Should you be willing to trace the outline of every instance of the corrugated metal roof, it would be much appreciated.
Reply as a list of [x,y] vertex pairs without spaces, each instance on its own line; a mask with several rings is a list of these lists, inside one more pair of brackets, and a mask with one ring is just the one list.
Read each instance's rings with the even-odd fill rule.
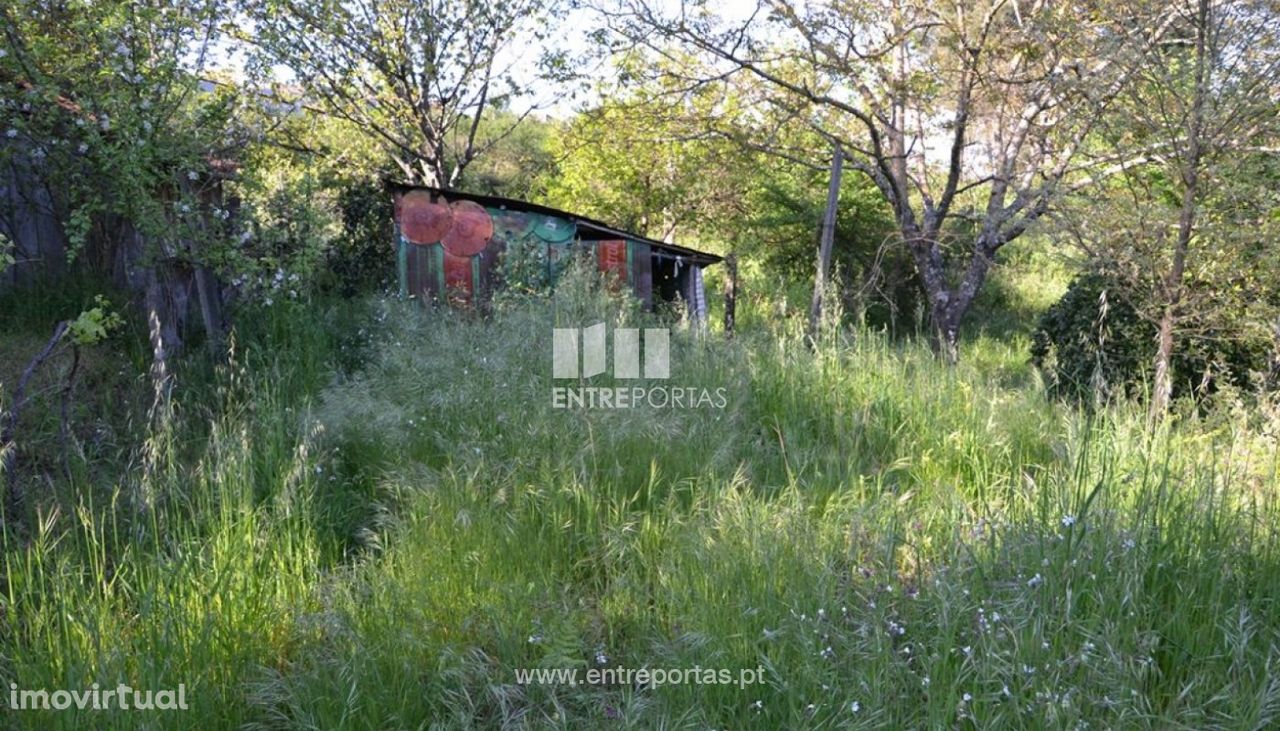
[[574,221],[577,225],[603,233],[646,243],[671,255],[687,259],[701,266],[707,266],[722,261],[723,257],[654,239],[621,229],[589,217],[530,202],[500,197],[475,194],[449,189],[430,186],[408,184],[395,181],[387,181],[388,188],[394,191],[424,190],[443,196],[447,199],[461,199],[470,200],[485,206],[517,210],[555,216]]

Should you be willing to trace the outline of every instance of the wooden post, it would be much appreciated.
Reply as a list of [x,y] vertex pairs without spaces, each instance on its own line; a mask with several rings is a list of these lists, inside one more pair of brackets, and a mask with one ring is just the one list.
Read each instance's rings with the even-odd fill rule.
[[726,281],[724,295],[725,300],[724,315],[724,330],[727,335],[732,336],[736,323],[736,311],[737,277],[738,272],[736,252],[731,252],[725,259]]
[[221,287],[215,274],[205,266],[197,264],[193,270],[194,281],[198,302],[207,339],[207,347],[215,357],[220,357],[224,350],[225,323],[223,319],[221,306],[222,302]]
[[820,232],[814,292],[811,304],[809,328],[811,338],[816,338],[823,312],[824,300],[831,260],[835,229],[839,192],[841,181],[844,155],[839,143],[834,143],[833,148],[828,195]]

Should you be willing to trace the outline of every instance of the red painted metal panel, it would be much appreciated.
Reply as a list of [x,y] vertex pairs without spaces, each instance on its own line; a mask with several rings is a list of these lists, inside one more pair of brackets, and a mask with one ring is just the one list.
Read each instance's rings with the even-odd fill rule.
[[479,253],[484,250],[494,233],[494,223],[487,210],[477,203],[466,199],[452,203],[452,225],[442,240],[447,253],[458,257],[468,257]]
[[468,256],[457,256],[453,254],[446,248],[444,255],[444,277],[445,287],[450,300],[459,299],[466,302],[471,301],[473,295],[472,266],[472,259]]
[[429,245],[440,241],[454,225],[454,212],[442,198],[436,199],[427,191],[411,191],[402,196],[396,207],[397,218],[403,237],[412,243],[420,245]]
[[628,278],[627,263],[627,245],[625,240],[606,240],[597,242],[597,264],[600,271],[614,279],[616,283],[626,282]]

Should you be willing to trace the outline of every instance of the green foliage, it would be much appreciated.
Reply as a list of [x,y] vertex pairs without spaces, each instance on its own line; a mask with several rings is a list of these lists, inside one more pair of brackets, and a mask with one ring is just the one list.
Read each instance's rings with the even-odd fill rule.
[[552,119],[545,119],[532,115],[520,120],[510,111],[496,110],[481,120],[477,137],[485,152],[467,167],[456,186],[470,192],[526,200],[539,196],[546,185],[554,185],[559,175],[556,140],[562,129],[563,123]]
[[595,217],[629,230],[661,240],[671,233],[683,241],[727,242],[726,232],[715,230],[749,179],[746,172],[751,156],[741,155],[724,140],[698,139],[688,116],[698,113],[692,109],[674,109],[657,101],[661,89],[644,89],[627,98],[611,101],[578,116],[552,139],[552,151],[559,163],[553,177],[545,183],[544,199],[551,205]]
[[100,342],[105,339],[110,333],[123,325],[123,318],[111,308],[111,303],[104,297],[98,294],[94,301],[94,306],[81,312],[69,325],[68,334],[77,345],[92,345]]
[[[1033,362],[1048,374],[1051,393],[1080,400],[1120,397],[1143,398],[1149,389],[1157,326],[1133,303],[1141,297],[1115,275],[1093,270],[1077,277],[1062,298],[1043,313],[1034,332],[1031,353]],[[1204,397],[1224,388],[1249,390],[1264,384],[1260,377],[1268,372],[1275,345],[1269,332],[1261,331],[1251,338],[1238,322],[1224,317],[1225,311],[1216,309],[1217,321],[1207,321],[1198,338],[1186,338],[1176,345],[1173,361],[1174,397]],[[1198,287],[1193,283],[1188,288],[1194,293]]]
[[190,255],[188,244],[195,240],[211,246],[221,234],[199,212],[199,202],[209,183],[210,155],[234,147],[244,132],[231,126],[238,98],[227,89],[199,90],[208,50],[231,6],[219,0],[141,5],[131,2],[50,4],[33,0],[20,0],[5,14],[4,56],[0,60],[0,76],[20,89],[0,111],[6,136],[23,144],[5,148],[5,156],[22,149],[66,213],[70,257],[75,257],[110,215],[127,222],[155,244],[150,257]]
[[363,179],[348,182],[339,189],[337,203],[342,223],[342,233],[330,248],[326,263],[326,271],[331,279],[328,286],[347,296],[387,287],[394,273],[390,254],[394,245],[394,237],[390,194],[380,180]]
[[[720,252],[737,250],[750,277],[758,270],[764,275],[744,287],[774,287],[779,277],[787,287],[811,288],[816,264],[817,233],[823,213],[829,173],[823,168],[830,144],[794,121],[778,121],[767,137],[780,154],[774,155],[755,149],[764,135],[745,94],[707,89],[684,97],[676,92],[673,80],[650,81],[636,68],[639,59],[631,58],[619,62],[619,76],[632,82],[610,92],[608,101],[574,118],[552,141],[559,164],[544,184],[544,199],[551,205],[584,213],[658,239],[671,235],[678,242]],[[866,177],[853,170],[846,172],[841,195],[833,260],[842,282],[846,311],[864,316],[874,325],[904,325],[917,305],[919,288],[911,262],[901,247],[892,246],[893,220],[879,193]],[[812,166],[787,157],[796,151],[815,159]]]
[[1141,396],[1149,377],[1156,327],[1141,316],[1128,299],[1130,293],[1120,286],[1115,278],[1095,272],[1077,276],[1062,297],[1042,314],[1034,332],[1031,350],[1032,362],[1050,375],[1049,388],[1052,393],[1079,399],[1090,397],[1105,399],[1113,395]]
[[[875,327],[886,326],[898,333],[911,326],[910,317],[920,304],[921,290],[908,255],[894,243],[892,219],[874,186],[858,172],[846,171],[841,189],[832,257],[833,268],[839,278],[842,291],[838,292],[847,311]],[[810,288],[815,275],[818,225],[826,207],[825,193],[829,180],[829,172],[776,164],[769,167],[755,188],[748,191],[749,212],[743,228],[753,234],[744,250],[751,256],[759,258],[762,269]]]
[[295,299],[316,290],[351,296],[386,285],[393,271],[390,198],[382,182],[390,164],[376,146],[353,134],[348,123],[305,111],[285,121],[278,133],[288,146],[265,144],[251,148],[243,171],[230,189],[240,202],[237,218],[242,229],[234,255],[222,267],[246,296],[259,300]]

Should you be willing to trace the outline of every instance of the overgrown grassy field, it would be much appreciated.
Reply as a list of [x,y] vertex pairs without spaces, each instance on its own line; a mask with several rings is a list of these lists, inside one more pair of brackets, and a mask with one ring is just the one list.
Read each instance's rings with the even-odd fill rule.
[[[488,319],[381,300],[327,307],[288,303],[242,317],[233,361],[214,373],[189,372],[170,413],[154,420],[145,452],[109,484],[88,478],[37,503],[26,520],[6,520],[0,674],[21,688],[172,687],[184,682],[191,711],[8,711],[2,723],[21,728],[888,728],[1268,728],[1280,712],[1280,517],[1277,413],[1223,402],[1149,432],[1138,406],[1117,403],[1089,411],[1045,400],[1019,339],[970,338],[958,369],[941,366],[922,345],[856,329],[829,329],[815,349],[804,346],[798,319],[767,311],[734,339],[679,328],[672,333],[671,385],[726,389],[725,409],[551,409],[551,327],[644,323],[648,318],[573,283],[549,299],[508,300]],[[520,684],[517,668],[764,668],[759,684]]]

